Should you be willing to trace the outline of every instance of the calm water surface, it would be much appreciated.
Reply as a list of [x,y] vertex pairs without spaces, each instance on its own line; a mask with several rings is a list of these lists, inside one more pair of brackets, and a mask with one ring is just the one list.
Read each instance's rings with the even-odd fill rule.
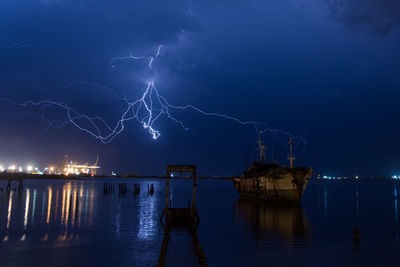
[[[400,184],[393,182],[331,182],[311,181],[307,189],[301,207],[269,205],[240,200],[230,181],[220,181],[200,180],[197,192],[197,205],[201,218],[197,233],[209,266],[329,266],[348,265],[371,266],[400,266],[400,210]],[[5,192],[6,182],[0,181],[0,237],[0,266],[30,266],[37,264],[43,266],[157,266],[165,230],[158,219],[165,205],[165,184],[163,180],[127,179],[104,179],[79,181],[49,181],[25,180],[23,194],[12,190],[9,194]],[[198,266],[198,258],[196,254],[191,232],[184,229],[172,230],[166,256],[166,266]],[[191,195],[191,181],[172,180],[170,201],[174,207],[186,207]],[[118,193],[103,195],[103,183],[114,183],[118,192],[118,183],[127,183],[129,190],[133,191],[134,183],[141,184],[141,193],[136,197],[130,192],[120,197]],[[353,227],[360,227],[361,243],[357,248],[353,243]],[[147,195],[148,184],[155,184],[154,196]],[[12,189],[17,188],[18,184],[13,182]]]

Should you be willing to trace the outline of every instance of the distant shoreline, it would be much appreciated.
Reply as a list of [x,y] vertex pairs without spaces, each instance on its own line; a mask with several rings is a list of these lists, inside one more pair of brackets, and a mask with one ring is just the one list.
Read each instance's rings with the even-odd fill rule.
[[[13,173],[5,172],[0,172],[0,181],[19,180],[71,180],[106,179],[164,179],[168,177],[160,175],[141,175],[131,174],[111,176],[101,175],[90,176],[88,175],[68,175],[42,174]],[[344,182],[357,181],[361,182],[366,181],[396,181],[387,177],[361,177],[358,179],[318,179],[317,177],[313,177],[312,180],[318,182]],[[242,178],[239,176],[219,177],[215,176],[211,177],[203,176],[197,176],[197,179],[206,180],[231,180],[237,178]],[[192,179],[192,176],[185,176],[181,177],[170,177],[170,179]]]
[[[158,179],[167,178],[166,176],[148,175],[131,175],[133,174],[112,176],[100,175],[91,176],[87,175],[66,175],[60,174],[62,175],[48,174],[38,174],[16,173],[2,172],[0,175],[0,180],[23,180],[27,179],[58,180],[76,180],[99,179],[116,179],[120,178],[135,179]],[[233,177],[215,177],[211,178],[204,176],[198,176],[195,178],[200,179],[231,180]],[[170,177],[170,179],[193,179],[189,176],[185,176],[183,177]]]

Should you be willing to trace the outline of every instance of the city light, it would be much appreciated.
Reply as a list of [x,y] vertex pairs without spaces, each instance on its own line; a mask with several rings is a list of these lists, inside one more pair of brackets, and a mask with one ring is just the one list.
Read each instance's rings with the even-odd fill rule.
[[53,164],[47,167],[41,168],[34,165],[30,163],[26,164],[18,164],[14,163],[7,165],[0,164],[0,173],[17,173],[35,175],[73,175],[80,176],[78,175],[92,176],[96,175],[97,170],[101,168],[98,165],[98,158],[94,164],[87,164],[89,163],[81,164],[72,161],[55,164]]
[[[333,180],[337,180],[348,179],[348,177],[346,176],[330,176],[324,175],[323,174],[322,179]],[[321,177],[320,175],[316,178],[320,179]]]

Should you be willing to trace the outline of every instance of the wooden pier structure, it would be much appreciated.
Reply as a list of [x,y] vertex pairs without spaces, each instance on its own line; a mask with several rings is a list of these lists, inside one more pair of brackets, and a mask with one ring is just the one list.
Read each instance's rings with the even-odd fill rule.
[[[166,190],[166,196],[165,207],[160,218],[161,223],[165,230],[164,237],[157,266],[161,267],[165,265],[165,260],[169,239],[170,241],[171,232],[173,228],[186,229],[191,232],[194,248],[199,259],[199,265],[202,267],[207,267],[207,260],[199,241],[197,231],[197,227],[200,221],[200,217],[196,208],[196,183],[197,173],[195,165],[167,165]],[[180,172],[178,173],[188,172],[192,173],[193,183],[193,197],[192,204],[188,201],[188,208],[172,208],[169,202],[169,187],[170,185],[169,180],[172,172]],[[165,225],[163,220],[165,216]]]
[[6,191],[9,192],[11,191],[11,185],[12,181],[14,181],[18,182],[18,192],[19,194],[23,192],[23,184],[24,178],[20,177],[16,177],[14,178],[0,178],[0,180],[3,180],[8,181],[6,188]]

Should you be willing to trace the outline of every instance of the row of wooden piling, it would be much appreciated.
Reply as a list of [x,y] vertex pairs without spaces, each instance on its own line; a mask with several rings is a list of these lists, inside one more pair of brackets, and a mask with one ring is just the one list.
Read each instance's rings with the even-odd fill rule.
[[[112,183],[105,183],[103,187],[103,191],[105,195],[108,194],[112,194],[116,191],[115,190],[116,185]],[[126,183],[121,183],[123,184],[118,184],[118,194],[121,195],[128,193],[128,184]],[[147,187],[147,192],[150,196],[154,195],[155,190],[154,188],[154,184],[148,184]],[[134,196],[139,195],[141,190],[140,185],[141,184],[135,183],[133,192]]]
[[110,183],[105,183],[104,186],[104,194],[114,193],[115,185]]
[[[103,187],[103,190],[104,194],[113,194],[115,191],[115,184],[109,183],[105,183]],[[121,183],[123,184],[118,184],[118,193],[119,195],[123,195],[127,193],[128,191],[128,187],[127,183]]]
[[119,184],[119,194],[126,194],[128,190],[128,187],[126,183],[122,184]]
[[[16,189],[13,190],[16,191],[18,190],[18,193],[23,193],[23,185],[22,181],[18,181],[19,185],[18,183],[18,188]],[[11,189],[11,180],[9,180],[5,190],[8,193],[10,193]],[[3,188],[0,188],[1,193],[3,190]]]

